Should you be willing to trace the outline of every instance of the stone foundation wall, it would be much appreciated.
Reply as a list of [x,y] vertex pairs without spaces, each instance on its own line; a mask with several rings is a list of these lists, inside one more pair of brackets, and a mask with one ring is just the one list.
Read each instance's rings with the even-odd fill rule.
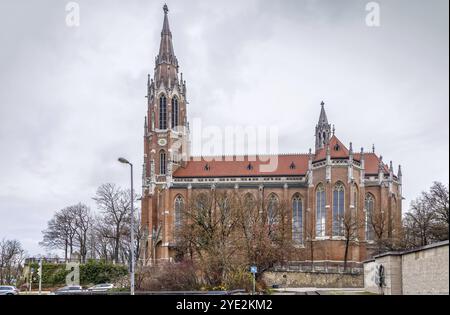
[[364,274],[350,274],[332,273],[310,272],[265,272],[263,275],[263,279],[269,287],[276,285],[280,286],[280,288],[364,288]]

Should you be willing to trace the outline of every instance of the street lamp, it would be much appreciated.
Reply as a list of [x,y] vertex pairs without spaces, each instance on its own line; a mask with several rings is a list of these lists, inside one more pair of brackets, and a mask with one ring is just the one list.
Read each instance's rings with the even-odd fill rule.
[[131,295],[135,295],[135,263],[134,242],[134,237],[135,239],[134,232],[134,200],[133,179],[133,164],[124,158],[120,158],[117,160],[121,163],[130,165],[131,171],[131,272],[130,279]]

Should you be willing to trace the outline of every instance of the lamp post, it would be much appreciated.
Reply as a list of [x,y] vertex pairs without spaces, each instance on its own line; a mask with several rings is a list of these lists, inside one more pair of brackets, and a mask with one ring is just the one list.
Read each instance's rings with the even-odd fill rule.
[[121,163],[130,165],[131,173],[131,270],[130,281],[131,295],[135,295],[135,263],[134,242],[134,237],[135,239],[134,232],[134,200],[133,179],[133,164],[131,163],[127,160],[123,158],[120,158],[117,160]]

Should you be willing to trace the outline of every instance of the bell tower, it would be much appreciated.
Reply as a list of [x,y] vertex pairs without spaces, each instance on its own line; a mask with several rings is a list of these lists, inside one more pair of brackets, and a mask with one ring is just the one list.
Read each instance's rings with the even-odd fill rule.
[[159,52],[155,59],[154,75],[153,80],[149,74],[147,86],[148,112],[145,123],[144,185],[148,187],[149,193],[153,194],[156,185],[166,184],[169,188],[172,181],[172,173],[183,164],[188,155],[188,137],[189,133],[187,119],[186,83],[183,79],[183,75],[179,73],[179,64],[174,52],[173,44],[168,15],[169,11],[168,6],[163,5],[164,17]]
[[315,147],[316,151],[325,148],[327,144],[328,144],[331,137],[331,126],[328,122],[327,115],[325,109],[325,104],[323,101],[321,104],[321,110],[318,124],[316,125],[315,136]]

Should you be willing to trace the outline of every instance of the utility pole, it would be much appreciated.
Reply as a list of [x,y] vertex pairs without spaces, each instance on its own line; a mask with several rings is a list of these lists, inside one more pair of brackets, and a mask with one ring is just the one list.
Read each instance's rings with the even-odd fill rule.
[[42,261],[42,257],[39,261],[39,268],[38,272],[39,280],[39,295],[41,295],[42,291],[42,266],[43,262]]
[[134,244],[135,238],[134,227],[135,223],[134,216],[134,200],[133,177],[133,164],[131,163],[127,160],[123,158],[119,158],[119,162],[124,164],[128,164],[130,166],[131,172],[131,228],[130,226],[131,232],[131,245],[130,243],[131,250],[131,254],[130,287],[131,295],[135,295],[135,255],[134,248],[135,248]]

